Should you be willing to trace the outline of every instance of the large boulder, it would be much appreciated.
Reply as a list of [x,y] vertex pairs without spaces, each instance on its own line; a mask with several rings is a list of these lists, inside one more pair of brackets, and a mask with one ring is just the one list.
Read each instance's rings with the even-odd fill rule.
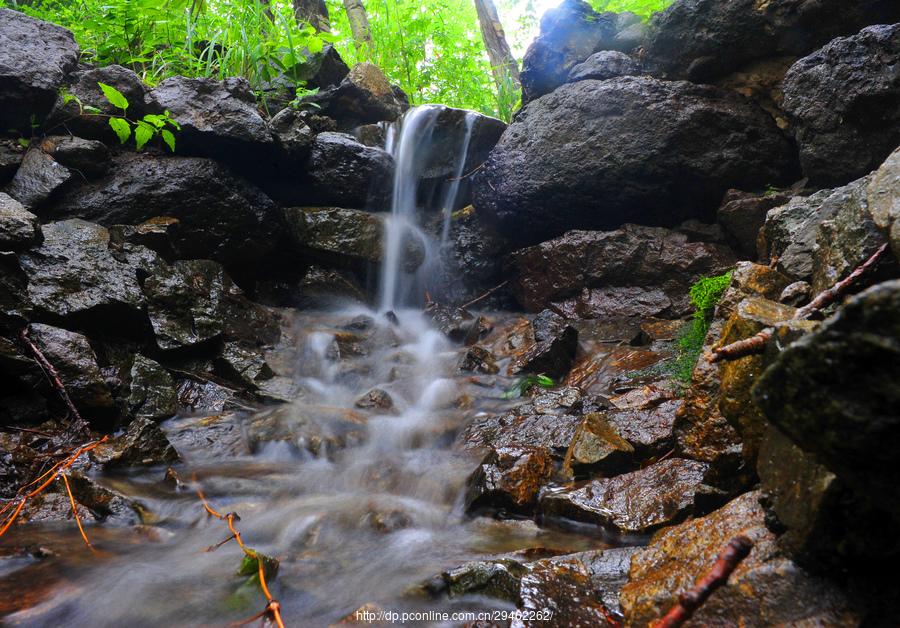
[[724,585],[716,590],[691,618],[692,626],[857,625],[860,619],[848,598],[839,587],[822,578],[813,577],[780,553],[773,533],[766,529],[764,509],[760,506],[758,491],[743,495],[709,515],[662,531],[653,537],[648,547],[638,552],[632,557],[628,581],[622,589],[620,600],[626,627],[646,626],[663,615],[678,602],[679,595],[694,586],[698,578],[712,567],[718,554],[731,539],[739,535],[747,536],[755,544],[750,553],[737,567]]
[[344,131],[360,125],[385,121],[394,121],[410,106],[404,95],[401,97],[378,66],[364,61],[354,66],[338,85],[321,91],[304,99],[304,103],[311,103],[316,105],[321,113],[338,121],[339,127]]
[[246,156],[248,151],[257,155],[261,149],[274,144],[273,135],[257,109],[256,99],[246,79],[234,77],[222,81],[211,78],[190,78],[175,76],[163,81],[148,94],[148,108],[156,113],[168,111],[181,127],[177,135],[178,152],[232,160],[242,153]]
[[179,258],[206,258],[218,261],[228,266],[235,276],[244,277],[252,273],[253,266],[273,250],[282,231],[281,215],[273,201],[260,191],[214,161],[202,158],[174,157],[161,158],[146,154],[124,154],[115,159],[109,175],[63,194],[47,209],[51,215],[79,217],[109,226],[117,224],[136,225],[158,215],[179,218],[180,224],[172,243]]
[[516,252],[511,257],[511,268],[515,271],[513,289],[517,299],[526,309],[534,311],[554,304],[573,315],[588,318],[617,315],[678,316],[691,310],[688,295],[690,285],[702,276],[721,274],[734,264],[734,257],[728,248],[722,245],[691,241],[683,234],[663,228],[626,225],[617,231],[571,231],[560,237]]
[[583,0],[566,0],[557,7],[549,10],[541,17],[540,34],[529,47],[523,60],[521,77],[524,104],[552,91],[564,83],[574,66],[586,60],[592,53],[603,50],[628,50],[634,45],[627,37],[618,41],[616,37],[621,26],[631,25],[628,20],[623,24],[618,15],[611,13],[598,14]]
[[788,346],[759,379],[754,390],[754,398],[766,417],[803,449],[813,453],[822,464],[886,509],[900,514],[900,503],[896,489],[900,474],[890,461],[900,442],[900,419],[896,410],[900,405],[900,348],[897,343],[900,332],[900,279],[877,285],[852,298],[817,330]]
[[851,34],[870,24],[892,23],[900,19],[900,7],[890,0],[867,0],[859,2],[846,2],[842,0],[824,0],[816,2],[801,0],[775,0],[763,3],[752,0],[677,0],[665,10],[652,18],[647,38],[644,44],[644,61],[658,74],[667,78],[686,79],[697,82],[712,82],[752,62],[767,58],[805,55],[838,36]]
[[609,228],[628,223],[675,225],[688,218],[712,219],[725,190],[734,187],[751,190],[791,180],[796,170],[790,145],[768,114],[740,96],[711,87],[681,82],[666,82],[646,77],[624,77],[603,81],[587,80],[565,85],[525,107],[503,135],[482,169],[475,176],[475,206],[495,217],[503,234],[525,245],[544,240],[574,228]]
[[75,68],[79,54],[79,49],[71,32],[55,25],[35,19],[13,10],[0,8],[0,131],[16,129],[24,133],[30,131],[32,122],[41,123],[50,111],[67,74]]
[[843,184],[868,173],[879,165],[900,143],[900,24],[871,26],[850,37],[836,39],[814,53],[800,60],[791,67],[784,79],[784,107],[795,123],[803,171],[813,184],[824,186]]
[[303,203],[355,208],[371,207],[377,210],[388,209],[390,184],[393,168],[393,161],[390,154],[379,148],[369,147],[357,142],[352,136],[343,133],[326,132],[318,134],[312,143],[300,185],[295,181],[290,184],[298,191],[292,194],[288,190],[278,193],[283,202]]

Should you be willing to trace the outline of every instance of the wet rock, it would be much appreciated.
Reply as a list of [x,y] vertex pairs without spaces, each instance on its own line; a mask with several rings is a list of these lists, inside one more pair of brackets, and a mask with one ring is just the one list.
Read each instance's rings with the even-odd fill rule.
[[205,410],[220,413],[207,416],[180,417],[168,422],[163,426],[168,440],[184,460],[191,462],[201,460],[244,455],[248,453],[242,434],[241,423],[233,412],[221,413],[227,402],[222,395],[214,396],[211,392],[211,384],[204,385],[197,382],[187,383],[191,380],[183,380],[179,385],[179,394],[192,395],[190,400],[197,404],[194,408],[199,411]]
[[175,244],[180,227],[180,221],[175,218],[162,216],[152,218],[137,225],[115,225],[110,228],[110,237],[115,246],[120,247],[125,243],[137,244],[145,247],[156,253],[168,262],[176,259]]
[[455,342],[462,342],[469,333],[470,328],[475,322],[474,317],[467,311],[461,308],[455,308],[431,301],[427,304],[424,310],[424,315],[429,318],[435,328]]
[[22,144],[11,139],[0,139],[0,186],[6,185],[12,178],[22,162],[26,149]]
[[59,374],[62,383],[76,407],[86,420],[100,424],[115,417],[117,410],[110,390],[100,371],[95,354],[87,338],[81,334],[42,324],[33,324],[29,326],[31,338]]
[[[766,366],[766,357],[762,355],[750,355],[737,360],[721,362],[719,369],[720,384],[719,391],[719,408],[722,415],[741,435],[743,456],[750,466],[754,467],[759,444],[768,422],[751,398],[751,390]],[[796,311],[792,307],[757,297],[751,297],[740,302],[723,327],[720,345],[726,345],[749,337],[780,322],[792,319]]]
[[211,78],[188,78],[181,76],[174,76],[162,81],[147,96],[148,109],[156,113],[168,111],[181,127],[176,140],[180,153],[212,157],[226,161],[235,161],[235,157],[247,156],[247,151],[257,155],[263,147],[273,145],[273,137],[266,123],[260,115],[249,83],[243,78],[232,77],[221,81]]
[[888,233],[895,258],[900,259],[900,149],[894,151],[891,155],[873,175],[867,190],[867,198],[874,222],[881,229]]
[[475,206],[497,220],[500,233],[521,244],[540,242],[573,229],[610,229],[629,222],[675,225],[689,218],[712,220],[723,194],[729,188],[756,189],[793,180],[796,169],[790,146],[768,114],[739,96],[716,88],[681,82],[666,82],[644,77],[622,77],[605,81],[586,80],[568,84],[522,109],[475,177]]
[[8,195],[0,192],[0,250],[7,251],[26,249],[38,241],[42,236],[38,221],[36,216],[24,208],[22,204]]
[[[754,390],[754,399],[768,419],[805,450],[814,454],[822,464],[887,510],[900,514],[900,503],[893,488],[900,481],[895,466],[887,461],[900,443],[900,426],[895,409],[900,401],[897,370],[900,361],[895,340],[900,332],[900,280],[877,285],[852,298],[816,331],[798,340],[782,351],[760,378]],[[880,365],[876,372],[871,371],[874,364]]]
[[539,508],[543,516],[553,518],[565,518],[608,526],[627,534],[644,534],[685,519],[693,513],[696,498],[708,465],[701,462],[676,458],[669,458],[637,471],[609,478],[594,480],[583,487],[546,494],[541,498]]
[[67,74],[74,69],[79,57],[79,49],[71,32],[55,25],[27,16],[20,12],[7,9],[0,9],[0,113],[0,126],[3,130],[16,129],[25,132],[29,130],[33,119],[40,124],[50,111]]
[[[45,125],[46,129],[57,130],[63,126],[77,136],[112,144],[119,145],[119,139],[109,126],[107,115],[121,115],[121,111],[112,105],[103,94],[99,86],[101,82],[115,88],[124,95],[129,104],[128,113],[132,119],[140,119],[147,111],[145,105],[145,87],[135,72],[119,65],[111,65],[100,68],[89,68],[73,72],[67,90],[76,99],[71,99],[67,102],[63,94],[55,95],[55,103]],[[82,110],[83,107],[96,107],[103,115],[98,115]]]
[[315,131],[309,126],[300,112],[292,107],[287,107],[276,114],[268,123],[282,149],[291,157],[297,159],[307,157],[315,136]]
[[84,178],[96,178],[106,173],[109,163],[109,151],[104,143],[94,140],[89,140],[73,136],[50,136],[43,139],[40,144],[40,150],[54,159],[58,163]]
[[144,509],[140,503],[102,485],[92,478],[77,472],[72,472],[69,477],[72,492],[76,502],[85,506],[93,513],[95,517],[106,525],[131,526],[141,523]]
[[800,307],[808,303],[812,295],[812,288],[809,283],[802,281],[798,281],[792,283],[785,287],[778,299],[779,302],[793,307]]
[[558,7],[547,11],[541,19],[540,34],[529,47],[523,60],[521,78],[523,89],[523,105],[550,92],[564,83],[571,69],[585,60],[595,51],[611,48],[616,32],[616,25],[612,14],[597,14],[586,2],[567,0]]
[[393,168],[393,158],[382,149],[366,146],[358,142],[350,134],[326,132],[317,135],[311,146],[303,181],[302,197],[282,198],[283,202],[290,204],[300,203],[355,208],[371,207],[377,210],[384,210],[389,208],[388,194]]
[[296,404],[285,406],[270,412],[252,417],[245,425],[245,433],[251,452],[255,452],[269,443],[281,442],[297,451],[306,451],[316,456],[327,457],[342,449],[362,443],[367,434],[365,418],[357,412],[341,408],[306,406]]
[[[381,263],[384,253],[384,215],[357,210],[334,207],[295,207],[284,210],[291,240],[310,254],[332,262]],[[419,235],[408,229],[404,235],[404,258],[407,271],[413,272],[424,260],[425,246]]]
[[469,347],[459,360],[457,368],[462,372],[471,372],[492,375],[499,372],[499,367],[496,363],[494,356],[488,350],[483,347],[475,345],[476,346]]
[[564,461],[564,470],[575,475],[585,475],[591,472],[598,472],[608,476],[623,472],[632,466],[634,448],[606,418],[602,413],[588,413],[583,418],[574,436]]
[[793,0],[774,0],[763,5],[750,0],[723,2],[708,0],[698,2],[678,0],[652,18],[648,36],[644,43],[645,63],[657,73],[668,78],[684,78],[696,82],[711,82],[755,61],[773,57],[805,55],[838,36],[851,34],[868,24],[891,23],[900,20],[900,10],[890,1],[848,3],[837,0],[798,4]]
[[512,255],[511,262],[516,272],[514,291],[518,300],[526,309],[534,311],[576,296],[573,312],[596,316],[622,315],[627,312],[656,315],[667,314],[680,315],[690,311],[688,292],[691,284],[702,276],[720,274],[735,264],[733,256],[727,248],[720,245],[689,241],[685,235],[662,228],[627,225],[617,231],[572,231],[559,238],[521,250]]
[[450,598],[469,594],[479,594],[512,602],[517,601],[521,576],[526,568],[520,563],[511,559],[505,560],[471,562],[443,573],[438,577],[438,581],[429,585],[434,592],[446,592]]
[[230,382],[235,382],[239,387],[250,390],[256,390],[266,381],[274,378],[274,373],[261,350],[245,342],[225,342],[221,352],[214,360],[214,373]]
[[29,209],[37,208],[41,206],[56,193],[63,189],[74,177],[72,172],[38,148],[31,148],[26,154],[12,181],[6,189],[7,194]]
[[217,163],[207,159],[177,156],[162,158],[146,154],[126,153],[115,158],[109,175],[65,194],[54,202],[50,211],[54,215],[77,216],[106,225],[137,225],[157,216],[168,216],[180,220],[180,228],[174,236],[173,244],[178,256],[184,259],[214,259],[234,270],[234,276],[241,277],[254,274],[250,269],[274,249],[283,230],[280,212],[267,196]]
[[556,458],[562,460],[582,419],[574,414],[562,414],[540,413],[534,408],[525,407],[512,410],[508,413],[492,414],[477,418],[461,432],[456,443],[464,449],[476,449],[492,447],[525,447],[545,449]]
[[352,275],[336,270],[313,265],[305,273],[299,287],[300,291],[298,306],[308,308],[325,308],[336,303],[334,301],[350,301],[362,303],[366,302],[366,295],[359,283]]
[[279,338],[280,330],[273,314],[263,307],[249,301],[241,290],[233,283],[220,264],[207,260],[180,260],[169,266],[160,269],[145,280],[144,289],[147,300],[147,309],[158,347],[164,350],[192,347],[215,339],[246,342],[251,346],[272,344]]
[[572,555],[572,558],[577,558],[587,567],[594,591],[599,593],[600,600],[607,608],[615,613],[620,613],[619,598],[620,591],[628,579],[628,574],[632,556],[641,549],[637,547],[618,547],[608,549],[583,552]]
[[175,388],[174,382],[168,372],[156,362],[138,354],[134,359],[130,372],[130,383],[128,401],[128,405],[134,416],[138,419],[147,419],[153,421],[160,421],[171,417],[178,411],[178,400]]
[[581,319],[597,319],[621,317],[649,317],[669,315],[673,314],[673,303],[661,288],[647,289],[634,286],[624,287],[584,288],[578,296],[559,303],[554,303],[554,308],[567,317]]
[[761,195],[733,190],[728,190],[717,213],[717,219],[724,231],[729,245],[744,259],[755,260],[757,256],[757,239],[760,231],[764,225],[768,211],[773,208],[785,204],[790,198],[780,193],[765,194]]
[[641,460],[664,455],[674,447],[674,425],[676,416],[683,403],[671,390],[650,385],[638,388],[610,399],[616,409],[606,412],[607,421],[620,436],[634,448],[635,458]]
[[568,373],[575,358],[578,346],[578,331],[564,318],[549,310],[545,310],[536,316],[532,322],[534,342],[515,362],[510,368],[511,374],[524,372],[547,375],[555,379],[560,379]]
[[104,443],[91,452],[91,456],[95,461],[108,467],[121,466],[143,466],[174,463],[179,460],[177,453],[160,428],[152,419],[140,417],[132,421],[124,434]]
[[900,24],[888,25],[883,24],[869,27],[850,37],[835,39],[816,52],[798,61],[787,73],[784,80],[784,108],[794,121],[804,175],[815,185],[842,185],[875,169],[900,143],[900,78],[895,69],[900,60]]
[[554,468],[553,460],[546,450],[533,448],[517,447],[499,447],[489,452],[467,482],[468,486],[465,499],[465,509],[470,512],[485,508],[504,510],[512,512],[527,513],[531,512],[536,504],[539,491],[550,478]]
[[726,543],[740,533],[755,542],[752,551],[737,567],[725,585],[715,591],[690,620],[697,625],[738,625],[757,626],[795,624],[830,625],[856,625],[859,620],[845,594],[829,581],[811,576],[779,552],[773,534],[766,529],[758,491],[741,496],[709,515],[662,531],[653,537],[649,546],[632,557],[628,583],[623,587],[620,598],[626,626],[643,626],[662,616],[677,602],[679,594],[692,587],[699,576],[707,572]]
[[358,408],[376,410],[390,410],[394,408],[394,403],[391,395],[382,389],[374,388],[358,399],[354,405]]
[[567,82],[576,82],[582,80],[605,80],[622,76],[629,76],[642,74],[640,67],[632,58],[621,52],[609,50],[604,50],[591,55],[584,61],[573,67],[567,76]]
[[363,62],[355,65],[339,84],[304,99],[304,103],[313,103],[317,105],[322,114],[337,120],[341,128],[346,130],[364,124],[396,120],[409,106],[408,101],[399,97],[382,71],[373,63]]

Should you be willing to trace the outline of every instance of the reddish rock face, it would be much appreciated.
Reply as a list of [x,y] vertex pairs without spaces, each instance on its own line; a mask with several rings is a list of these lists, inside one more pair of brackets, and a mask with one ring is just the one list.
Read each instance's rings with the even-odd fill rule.
[[469,479],[469,487],[466,497],[466,508],[470,511],[482,508],[505,509],[515,512],[530,512],[536,503],[539,491],[548,480],[554,469],[554,463],[549,453],[544,449],[521,447],[498,447],[489,453]]

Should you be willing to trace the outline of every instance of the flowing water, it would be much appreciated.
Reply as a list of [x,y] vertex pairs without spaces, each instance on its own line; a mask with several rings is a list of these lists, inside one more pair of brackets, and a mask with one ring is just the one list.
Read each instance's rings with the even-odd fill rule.
[[[194,489],[202,487],[215,510],[240,514],[238,528],[248,546],[280,560],[279,576],[270,584],[288,626],[326,626],[370,602],[392,611],[500,609],[502,602],[473,597],[430,599],[416,588],[436,574],[470,560],[531,548],[576,551],[603,546],[599,538],[538,528],[533,522],[466,517],[462,503],[465,481],[479,460],[452,446],[459,428],[482,412],[495,412],[511,405],[499,395],[511,380],[501,377],[470,378],[456,372],[461,348],[433,329],[420,310],[409,307],[424,278],[403,271],[403,230],[419,230],[416,219],[417,154],[428,144],[436,109],[425,107],[410,111],[390,142],[398,168],[378,312],[352,306],[333,312],[298,312],[281,357],[290,363],[300,393],[293,403],[256,412],[225,412],[212,416],[181,415],[163,425],[184,461],[174,466],[184,483],[164,480],[165,468],[150,468],[103,476],[98,480],[140,502],[148,513],[143,527],[88,526],[88,533],[100,551],[94,555],[81,545],[74,524],[26,525],[4,538],[2,547],[46,546],[55,556],[39,560],[7,551],[0,563],[0,612],[9,626],[155,626],[222,625],[252,616],[265,606],[259,590],[236,573],[242,558],[234,542],[204,551],[230,536],[225,523],[207,516]],[[358,407],[356,401],[374,388],[391,397],[393,408]],[[445,190],[441,203],[451,208],[454,190]],[[497,317],[498,329],[510,317]]]

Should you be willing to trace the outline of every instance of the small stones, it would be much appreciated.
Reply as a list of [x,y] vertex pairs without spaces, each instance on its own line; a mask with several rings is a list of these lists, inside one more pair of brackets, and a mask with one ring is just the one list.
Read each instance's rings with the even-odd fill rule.
[[475,345],[466,350],[459,360],[457,368],[462,372],[471,372],[490,375],[499,373],[499,367],[496,362],[492,353],[483,347]]

